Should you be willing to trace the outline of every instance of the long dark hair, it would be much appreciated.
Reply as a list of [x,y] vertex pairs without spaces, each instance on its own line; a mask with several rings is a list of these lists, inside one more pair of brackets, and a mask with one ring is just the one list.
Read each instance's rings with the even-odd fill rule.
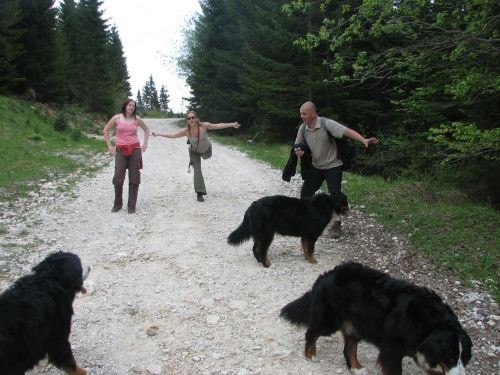
[[131,102],[134,102],[135,106],[134,107],[134,111],[132,114],[134,117],[135,119],[136,117],[137,106],[136,103],[133,99],[129,98],[127,99],[126,99],[122,106],[122,113],[125,118],[126,116],[126,109],[127,105]]

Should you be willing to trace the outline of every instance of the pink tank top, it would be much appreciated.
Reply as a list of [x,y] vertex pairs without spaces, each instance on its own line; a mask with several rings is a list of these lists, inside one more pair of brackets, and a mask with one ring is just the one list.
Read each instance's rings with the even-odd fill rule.
[[125,145],[129,145],[139,143],[139,138],[137,132],[138,125],[138,121],[139,120],[135,119],[130,122],[125,122],[121,114],[116,121],[116,144],[124,146]]

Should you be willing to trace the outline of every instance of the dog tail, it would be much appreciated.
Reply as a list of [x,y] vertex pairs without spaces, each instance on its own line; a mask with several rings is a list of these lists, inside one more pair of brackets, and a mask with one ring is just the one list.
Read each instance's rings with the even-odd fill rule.
[[286,320],[298,326],[309,326],[309,315],[310,308],[312,301],[312,292],[307,292],[301,297],[289,303],[281,309],[280,316]]
[[227,241],[229,244],[234,245],[238,245],[249,239],[251,236],[251,231],[250,220],[247,214],[245,214],[242,223],[228,236]]

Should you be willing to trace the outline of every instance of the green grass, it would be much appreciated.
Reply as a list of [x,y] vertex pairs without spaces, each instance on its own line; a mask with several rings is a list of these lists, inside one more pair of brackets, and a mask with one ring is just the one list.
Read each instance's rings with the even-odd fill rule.
[[226,137],[214,134],[216,132],[211,132],[209,137],[220,143],[226,145],[235,146],[240,150],[252,158],[268,162],[275,168],[282,168],[287,162],[290,151],[290,146],[281,144],[272,144],[260,142],[248,141],[242,138]]
[[[351,173],[345,173],[343,189],[349,197],[350,202],[364,207],[364,211],[376,214],[378,220],[392,230],[405,235],[409,238],[411,245],[416,251],[421,252],[438,264],[454,272],[465,282],[478,281],[486,285],[496,300],[500,301],[499,265],[500,261],[500,213],[493,208],[468,201],[461,193],[443,186],[437,186],[419,181],[404,180],[398,181],[386,181],[381,178],[361,176]],[[255,143],[232,137],[216,137],[210,136],[223,144],[235,146],[252,157],[270,163],[274,168],[283,169],[289,156],[291,145]]]
[[[103,141],[99,141],[82,136],[78,137],[74,136],[80,124],[74,122],[66,132],[58,132],[54,130],[53,124],[55,120],[54,114],[48,109],[38,104],[32,104],[6,97],[0,96],[0,160],[0,200],[10,200],[27,194],[35,188],[37,181],[44,179],[49,180],[78,170],[87,171],[95,170],[95,166],[86,164],[88,157],[93,154],[104,151]],[[87,118],[82,117],[86,123]]]

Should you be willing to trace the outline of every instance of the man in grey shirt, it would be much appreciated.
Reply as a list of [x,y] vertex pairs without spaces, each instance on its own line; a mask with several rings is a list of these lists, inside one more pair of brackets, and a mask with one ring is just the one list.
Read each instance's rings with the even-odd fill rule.
[[[355,131],[339,123],[327,118],[323,119],[324,129],[321,125],[321,119],[316,112],[316,105],[312,102],[306,102],[300,108],[300,114],[304,124],[299,129],[295,142],[295,144],[307,144],[311,151],[312,161],[312,167],[305,176],[303,185],[301,189],[301,198],[311,197],[320,187],[322,183],[326,180],[328,188],[330,194],[341,191],[342,174],[343,164],[342,160],[338,158],[336,143],[330,141],[327,131],[335,138],[341,138],[345,136],[359,142],[363,143],[366,148],[371,144],[379,143],[376,138],[365,138]],[[333,238],[339,238],[341,233],[341,223],[338,216],[334,222],[331,231]],[[304,153],[300,148],[296,148],[295,152],[298,157],[302,157]]]

